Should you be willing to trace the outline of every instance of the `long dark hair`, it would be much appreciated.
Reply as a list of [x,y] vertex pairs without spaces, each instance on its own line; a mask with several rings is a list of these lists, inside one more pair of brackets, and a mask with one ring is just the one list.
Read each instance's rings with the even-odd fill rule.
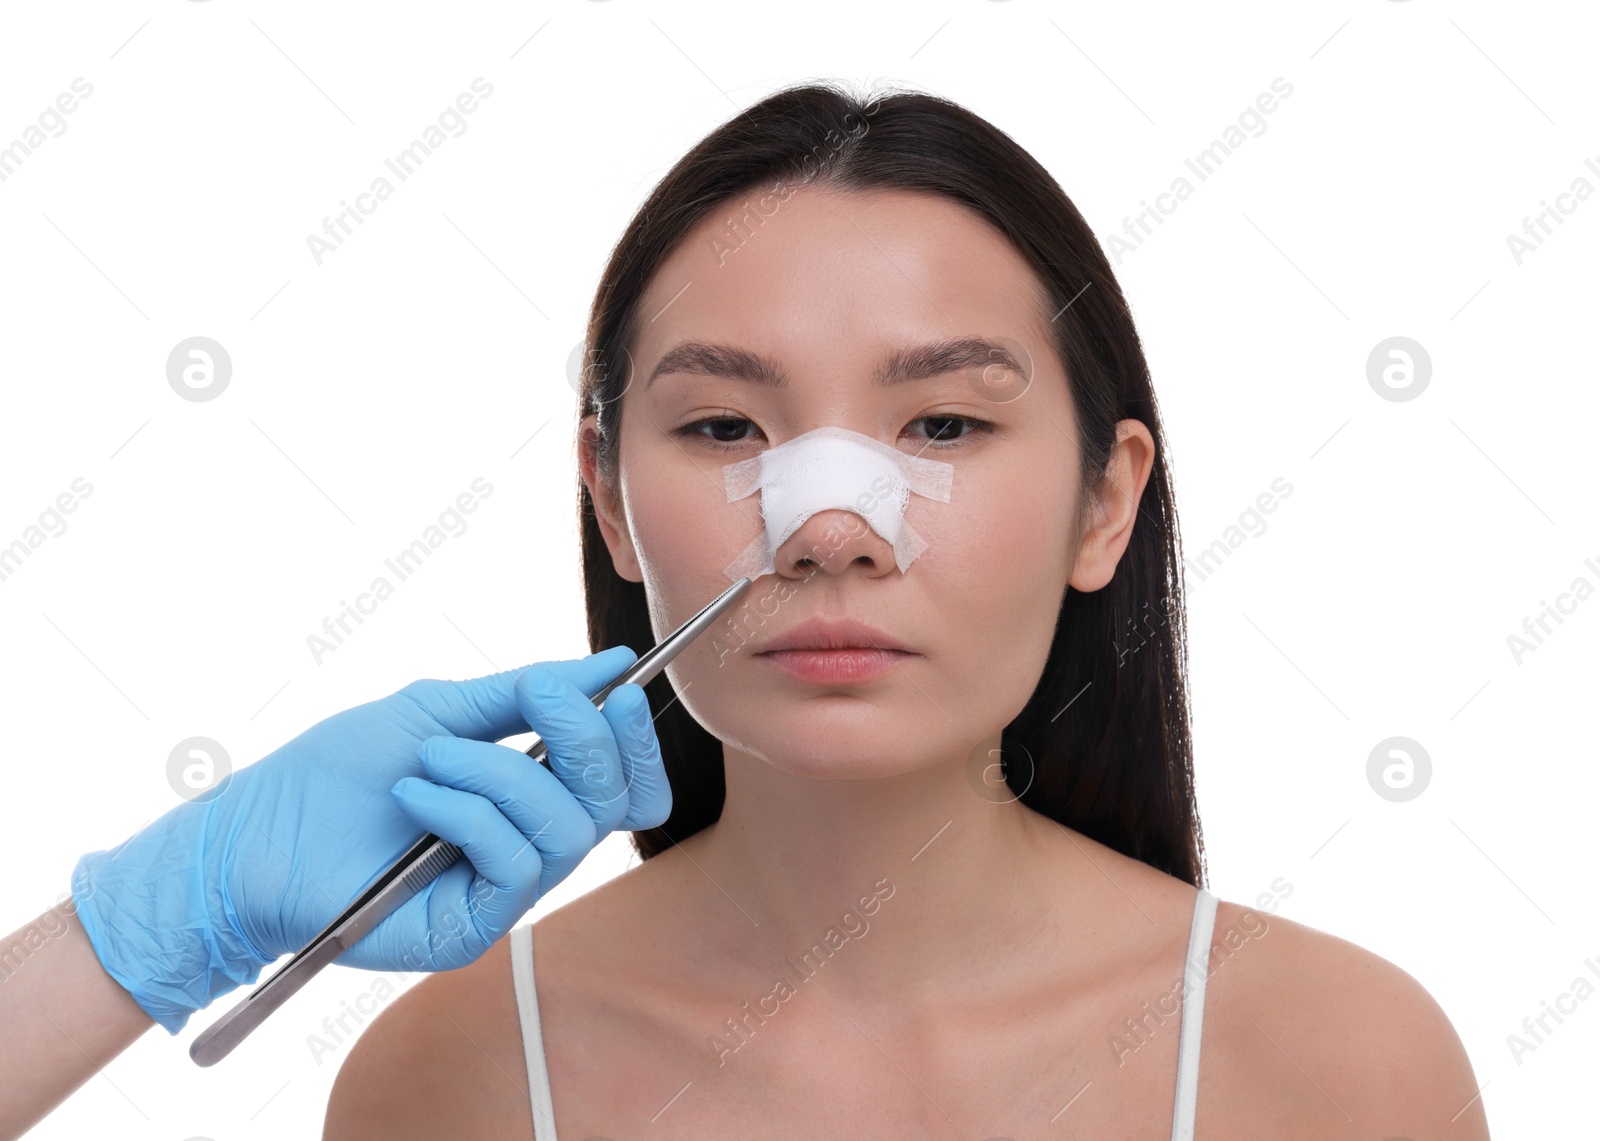
[[[898,90],[865,98],[831,82],[782,89],[745,110],[699,141],[660,181],[617,242],[598,286],[589,319],[577,417],[597,413],[599,477],[616,481],[622,393],[629,382],[641,297],[662,263],[706,215],[757,189],[817,183],[848,192],[888,188],[940,195],[975,210],[1007,236],[1044,285],[1055,346],[1068,379],[1079,435],[1082,525],[1095,492],[1112,493],[1105,473],[1118,419],[1139,419],[1155,439],[1155,455],[1130,542],[1107,586],[1091,593],[1065,590],[1048,659],[1031,700],[1001,735],[1002,762],[1007,783],[1023,804],[1061,824],[1198,887],[1204,881],[1203,851],[1194,792],[1185,665],[1181,551],[1164,439],[1143,349],[1122,292],[1092,231],[1052,176],[1013,139],[974,113],[932,94]],[[672,814],[662,827],[631,833],[639,856],[646,860],[719,819],[725,794],[722,745],[683,708],[664,672],[646,686],[673,794]],[[643,586],[618,576],[598,526],[590,493],[580,478],[578,492],[588,631],[593,650],[626,643],[640,653],[654,642]]]

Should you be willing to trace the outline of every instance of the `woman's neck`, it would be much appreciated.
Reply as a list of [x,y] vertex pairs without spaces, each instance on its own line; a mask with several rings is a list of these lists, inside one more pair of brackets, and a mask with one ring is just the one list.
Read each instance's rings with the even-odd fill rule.
[[882,996],[971,977],[973,963],[1017,956],[1027,945],[1054,942],[1061,918],[1053,903],[1072,888],[1062,880],[1086,862],[1055,859],[1072,838],[1054,823],[1001,792],[974,784],[961,762],[885,777],[832,779],[786,772],[731,750],[725,768],[727,793],[720,821],[680,845],[690,886],[675,902],[686,904],[692,940],[703,940],[707,966],[735,971],[751,963],[804,966],[803,957],[828,959],[829,991],[840,998]]

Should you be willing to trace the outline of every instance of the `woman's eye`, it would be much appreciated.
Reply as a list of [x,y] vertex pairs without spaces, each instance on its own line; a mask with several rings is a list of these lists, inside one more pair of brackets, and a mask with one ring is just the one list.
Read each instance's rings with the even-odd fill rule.
[[[924,424],[930,426],[927,434],[918,438],[926,440],[928,447],[946,448],[958,445],[977,431],[986,431],[993,428],[990,422],[974,418],[951,415],[931,415],[912,420],[912,425]],[[699,437],[713,444],[731,446],[745,442],[752,437],[745,434],[744,428],[754,429],[753,421],[742,417],[710,417],[693,422],[678,429],[678,435]]]
[[927,437],[930,445],[935,448],[949,447],[959,444],[974,432],[958,432],[963,425],[975,430],[988,430],[993,427],[989,422],[973,418],[953,415],[932,415],[917,419],[913,424],[928,424],[933,426]]
[[[729,436],[718,434],[719,430],[724,431],[742,426],[753,426],[752,422],[745,418],[737,417],[714,417],[704,419],[685,425],[677,431],[680,436],[696,435],[712,443],[730,445],[744,442],[747,437],[741,435]],[[701,431],[708,426],[713,430],[709,433]]]

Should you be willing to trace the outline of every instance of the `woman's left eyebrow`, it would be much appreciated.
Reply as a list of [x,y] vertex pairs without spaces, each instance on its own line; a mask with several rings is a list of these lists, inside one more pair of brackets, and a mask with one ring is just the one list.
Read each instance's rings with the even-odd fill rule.
[[[874,381],[884,387],[943,375],[969,368],[996,364],[1021,374],[1026,371],[1005,344],[988,338],[972,336],[930,342],[896,349],[880,365]],[[671,373],[689,373],[734,379],[781,388],[789,383],[788,374],[777,360],[736,346],[704,341],[685,341],[663,353],[646,382],[646,388],[660,375]]]

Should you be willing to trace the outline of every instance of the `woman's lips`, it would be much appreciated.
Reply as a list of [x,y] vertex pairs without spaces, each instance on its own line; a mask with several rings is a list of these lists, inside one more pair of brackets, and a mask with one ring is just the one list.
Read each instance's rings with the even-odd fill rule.
[[896,667],[902,660],[915,656],[907,651],[867,648],[848,648],[831,650],[799,650],[789,649],[769,651],[755,656],[768,660],[798,679],[814,683],[846,683],[870,680]]

